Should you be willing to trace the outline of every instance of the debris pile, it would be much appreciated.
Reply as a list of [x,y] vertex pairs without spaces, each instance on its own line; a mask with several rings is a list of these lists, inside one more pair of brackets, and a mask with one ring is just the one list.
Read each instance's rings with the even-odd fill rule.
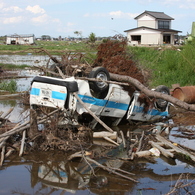
[[[98,50],[97,57],[95,61],[93,66],[102,66],[106,68],[110,73],[129,76],[139,81],[140,83],[145,84],[147,83],[147,79],[146,77],[141,70],[137,67],[136,63],[132,60],[132,56],[129,55],[131,54],[127,54],[126,48],[127,44],[126,41],[114,41],[108,40],[108,41],[99,45]],[[136,90],[135,86],[131,85],[127,86],[124,86],[124,89],[128,91],[130,95],[131,94]]]
[[97,58],[96,59],[93,66],[102,66],[106,68],[110,73],[115,73],[115,74],[131,76],[132,78],[136,79],[143,84],[147,83],[146,82],[146,80],[143,75],[141,71],[136,65],[136,63],[132,60],[132,56],[128,55],[126,51],[126,47],[127,45],[126,41],[110,41],[110,40],[105,43],[100,44],[98,48]]

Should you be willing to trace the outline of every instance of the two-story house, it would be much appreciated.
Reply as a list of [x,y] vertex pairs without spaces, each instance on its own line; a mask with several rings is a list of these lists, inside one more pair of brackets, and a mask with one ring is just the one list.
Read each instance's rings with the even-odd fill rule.
[[133,45],[154,45],[171,44],[175,44],[175,37],[180,31],[171,29],[171,22],[175,19],[167,15],[162,12],[146,11],[134,18],[135,19],[137,20],[137,28],[136,28],[131,29],[123,31],[127,33],[128,44]]

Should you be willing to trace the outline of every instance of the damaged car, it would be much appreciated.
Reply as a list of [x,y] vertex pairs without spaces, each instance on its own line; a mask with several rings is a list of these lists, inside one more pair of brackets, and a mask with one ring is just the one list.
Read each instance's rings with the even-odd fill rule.
[[[111,122],[111,126],[117,126],[123,118],[127,121],[141,121],[145,122],[158,120],[169,116],[169,102],[162,99],[153,99],[149,104],[140,97],[144,95],[140,91],[136,91],[131,95],[120,85],[109,82],[105,82],[110,80],[110,73],[103,67],[95,67],[89,74],[88,78],[95,78],[100,80],[94,81],[72,77],[63,79],[45,76],[37,76],[32,80],[30,94],[30,102],[31,108],[43,107],[58,108],[64,113],[65,119],[64,123],[73,124],[77,124],[81,121],[87,123],[93,130],[98,123],[77,99],[75,93],[89,109],[99,118],[105,122]],[[163,85],[153,89],[159,92],[167,94],[170,94],[169,89]]]

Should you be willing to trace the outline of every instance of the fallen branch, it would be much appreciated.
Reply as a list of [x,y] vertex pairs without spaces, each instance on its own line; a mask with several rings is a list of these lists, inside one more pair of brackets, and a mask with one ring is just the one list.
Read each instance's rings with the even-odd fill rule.
[[182,154],[189,158],[193,161],[195,162],[195,155],[190,154],[189,152],[184,149],[182,149],[174,145],[172,144],[174,143],[172,143],[161,136],[157,134],[156,136],[155,136],[157,140],[161,142],[165,145],[171,148],[172,150],[173,148],[175,152],[179,154]]
[[[110,167],[107,167],[90,158],[86,156],[85,155],[85,160],[90,161],[88,162],[96,164],[98,167],[102,168],[102,169],[114,174],[126,179],[127,179],[136,183],[139,182],[129,177],[119,173],[114,170],[118,170],[119,172],[119,169],[115,169],[114,167],[114,169]],[[68,160],[72,160],[74,158],[81,157],[82,159],[83,155],[81,154],[75,153],[77,154],[74,154],[70,156],[69,156]],[[123,172],[122,170],[121,172]],[[130,172],[129,174],[131,174]]]
[[23,137],[22,138],[20,151],[19,156],[22,156],[24,150],[24,146],[26,135],[26,130],[24,130],[23,133]]
[[1,156],[0,167],[3,165],[5,154],[5,145],[4,145],[1,152]]
[[173,97],[169,95],[158,92],[151,90],[150,90],[137,80],[129,76],[121,75],[110,73],[110,78],[117,81],[122,82],[128,82],[128,83],[133,85],[138,89],[143,92],[143,93],[149,97],[152,97],[166,100],[167,101],[174,104],[187,110],[195,111],[195,105],[189,104]]
[[[0,138],[4,138],[7,139],[4,137],[10,136],[14,134],[24,130],[30,128],[30,121],[26,121],[26,122],[20,125],[19,125],[16,127],[0,135]],[[48,119],[46,118],[54,114],[60,110],[58,109],[50,113],[46,116],[43,117],[42,120],[38,121],[37,124],[40,124],[46,121]]]
[[79,97],[76,93],[73,93],[76,98],[83,107],[88,111],[90,115],[94,117],[94,119],[98,122],[106,129],[110,132],[113,133],[114,131],[109,127],[100,119],[89,109]]
[[112,132],[114,133],[103,131],[99,132],[93,132],[93,138],[98,138],[109,137],[111,139],[116,140],[117,138],[117,132]]
[[119,146],[119,144],[108,137],[103,137],[103,138],[111,143],[117,145],[115,146]]

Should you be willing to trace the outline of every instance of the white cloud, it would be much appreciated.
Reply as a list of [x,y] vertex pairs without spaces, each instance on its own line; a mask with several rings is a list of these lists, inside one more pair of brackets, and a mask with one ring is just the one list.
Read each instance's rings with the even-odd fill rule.
[[0,9],[2,9],[3,8],[5,4],[2,2],[0,2]]
[[12,7],[3,8],[3,12],[7,12],[11,11],[15,13],[21,12],[24,10],[22,9],[17,6],[10,6]]
[[130,19],[135,17],[139,14],[125,13],[121,11],[112,11],[114,12],[110,12],[109,15],[114,18],[125,18]]
[[26,10],[31,12],[35,14],[40,14],[38,13],[43,14],[45,13],[45,10],[38,5],[34,5],[36,6],[28,6],[27,5]]
[[68,27],[73,26],[76,24],[69,22],[67,24]]
[[90,17],[90,15],[91,14],[88,13],[84,14],[84,17]]
[[88,13],[84,14],[84,17],[107,17],[109,16],[113,18],[125,18],[130,19],[135,17],[139,14],[135,13],[137,14],[127,13],[125,13],[121,11],[113,11],[109,13],[96,13],[90,14]]
[[3,21],[4,24],[16,23],[20,23],[23,19],[21,16],[16,17],[4,18]]
[[[173,7],[173,9],[177,7],[177,8],[186,9],[195,9],[195,0],[184,0],[186,1],[180,0],[165,0],[160,2],[159,0],[159,3],[164,5],[168,7]],[[156,0],[138,0],[139,3],[144,4],[151,4],[156,3]]]
[[47,23],[49,20],[49,18],[47,14],[42,15],[37,17],[32,18],[32,22],[37,23]]

